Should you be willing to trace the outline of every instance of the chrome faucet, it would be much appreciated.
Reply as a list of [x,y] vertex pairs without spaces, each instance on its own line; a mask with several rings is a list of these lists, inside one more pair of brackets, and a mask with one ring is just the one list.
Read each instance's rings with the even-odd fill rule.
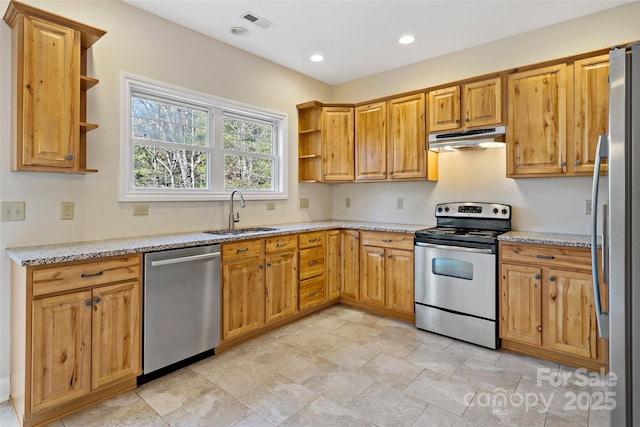
[[236,212],[234,216],[234,195],[237,193],[240,197],[240,204],[241,208],[245,208],[245,203],[244,198],[242,192],[238,190],[234,190],[231,194],[230,201],[229,227],[230,231],[235,229],[235,223],[239,221],[239,213]]

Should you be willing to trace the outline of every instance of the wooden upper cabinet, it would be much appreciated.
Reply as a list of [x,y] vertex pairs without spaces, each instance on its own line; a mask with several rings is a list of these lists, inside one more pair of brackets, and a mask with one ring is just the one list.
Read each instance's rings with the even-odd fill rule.
[[350,107],[325,107],[322,112],[323,116],[322,136],[323,146],[322,161],[323,159],[323,180],[328,182],[345,181],[354,181],[354,109]]
[[567,107],[567,64],[556,65],[509,75],[508,84],[509,107],[507,133],[507,177],[532,176],[550,174],[562,174],[566,169]]
[[460,85],[449,87],[428,92],[429,104],[429,132],[431,133],[457,129],[461,127],[460,120],[460,103],[461,99],[460,94]]
[[3,18],[12,29],[13,42],[12,63],[16,83],[16,129],[12,168],[19,171],[64,172],[80,173],[97,172],[86,168],[86,133],[99,126],[86,122],[86,91],[99,81],[85,75],[87,67],[87,49],[106,32],[24,4],[11,1]]
[[[569,168],[576,174],[592,174],[594,169],[596,149],[599,135],[608,133],[608,113],[609,87],[608,83],[609,61],[608,55],[602,55],[596,57],[580,60],[574,62],[574,109],[573,161],[569,161]],[[601,170],[607,171],[606,163]]]
[[425,93],[421,93],[413,95],[397,98],[388,101],[388,131],[387,150],[388,154],[387,167],[389,178],[394,180],[426,178],[427,167],[426,158],[425,105]]
[[364,105],[355,108],[355,137],[356,155],[355,159],[356,171],[355,180],[385,180],[387,176],[387,131],[386,127],[387,119],[387,103],[383,101],[374,104]]
[[471,83],[464,85],[463,103],[464,107],[464,125],[468,128],[495,125],[503,122],[503,92],[502,77],[493,79]]

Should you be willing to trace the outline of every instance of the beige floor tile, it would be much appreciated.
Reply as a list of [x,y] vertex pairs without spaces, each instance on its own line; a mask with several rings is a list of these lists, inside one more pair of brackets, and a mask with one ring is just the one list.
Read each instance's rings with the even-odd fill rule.
[[405,337],[407,338],[414,339],[432,347],[437,347],[441,349],[445,349],[455,341],[451,338],[436,334],[425,331],[415,328],[415,329],[408,331]]
[[476,345],[460,341],[453,341],[450,345],[446,347],[446,350],[487,364],[495,364],[499,359],[502,353],[498,350],[492,350]]
[[593,409],[589,411],[589,427],[610,427],[610,411],[606,410],[593,410]]
[[271,370],[267,366],[257,363],[246,356],[237,356],[234,364],[217,369],[213,365],[208,373],[203,374],[204,377],[234,397],[238,397],[254,389],[267,382],[279,374]]
[[427,404],[424,401],[392,387],[377,383],[374,383],[358,397],[346,407],[351,410],[379,426],[411,426],[424,410]]
[[330,347],[318,353],[318,356],[340,366],[349,369],[358,369],[378,354],[376,351],[358,344],[345,341],[344,343]]
[[362,344],[367,347],[388,355],[399,358],[403,358],[416,349],[421,345],[420,341],[402,336],[403,335],[396,333],[399,331],[390,331],[385,328],[381,334]]
[[267,365],[269,369],[298,383],[302,383],[311,377],[320,372],[326,371],[336,367],[336,365],[324,359],[292,346],[287,346],[289,350],[279,356],[272,359],[267,358],[259,362]]
[[399,389],[403,389],[409,385],[424,369],[412,363],[384,354],[379,354],[372,359],[360,368],[360,372],[364,373],[380,383],[394,387]]
[[354,371],[337,366],[333,369],[318,373],[307,380],[303,385],[309,389],[319,394],[341,406],[345,406],[353,400],[374,383],[374,379],[358,371]]
[[[43,426],[44,427],[65,427],[63,422],[60,420],[56,420],[58,421],[54,421]],[[18,425],[16,421],[16,424],[6,424],[8,425],[2,424],[1,419],[0,421],[0,426],[6,427],[15,425],[17,427]]]
[[354,342],[364,344],[382,333],[380,329],[360,323],[354,322],[347,322],[347,323],[331,332],[332,335]]
[[521,379],[522,375],[516,372],[501,368],[493,365],[487,364],[471,359],[467,359],[453,376],[453,378],[476,386],[487,391],[492,391],[498,388],[506,390],[511,394],[516,390]]
[[413,425],[413,427],[478,427],[478,425],[464,420],[462,417],[455,415],[434,405],[429,405]]
[[436,347],[423,344],[421,344],[418,348],[406,356],[404,360],[447,376],[453,375],[466,359],[466,357],[449,352]]
[[90,407],[63,418],[62,421],[66,427],[114,427],[119,426],[138,427],[156,427],[169,425],[163,419],[134,392],[127,392],[106,401]]
[[428,403],[433,404],[454,414],[461,416],[475,395],[477,388],[476,386],[469,384],[429,370],[424,370],[405,390],[405,392]]
[[0,426],[13,427],[18,427],[18,423],[14,413],[10,401],[6,401],[1,403],[0,404]]
[[240,397],[239,400],[255,412],[273,424],[278,425],[297,412],[316,398],[318,394],[284,377],[279,376],[248,393]]
[[318,353],[339,343],[344,343],[344,340],[334,335],[318,330],[311,329],[306,332],[299,332],[288,336],[283,339],[284,342],[290,345],[311,353]]
[[484,390],[479,390],[463,415],[463,419],[476,424],[486,426],[507,426],[511,427],[515,426],[538,427],[544,426],[547,415],[541,402],[532,399],[528,401],[526,396],[514,395],[504,391],[489,392]]
[[252,412],[251,410],[234,398],[218,388],[214,388],[206,393],[203,393],[191,399],[189,402],[163,417],[171,426],[190,427],[217,427],[230,426],[248,417]]
[[351,410],[343,407],[321,396],[305,407],[296,414],[284,422],[281,426],[294,427],[318,427],[339,426],[360,427],[374,426],[369,421]]
[[254,413],[251,414],[251,415],[237,423],[232,426],[236,427],[272,427],[273,425],[259,415]]
[[500,358],[495,364],[495,365],[503,368],[518,372],[531,378],[536,378],[538,373],[542,371],[547,372],[557,372],[559,365],[558,363],[523,355],[507,351],[503,351]]
[[585,427],[588,425],[574,422],[558,416],[551,413],[547,415],[546,421],[544,425],[546,427]]
[[351,322],[357,322],[369,325],[373,324],[383,317],[383,316],[365,312],[354,308],[343,306],[337,306],[338,310],[340,310],[337,315],[341,318]]

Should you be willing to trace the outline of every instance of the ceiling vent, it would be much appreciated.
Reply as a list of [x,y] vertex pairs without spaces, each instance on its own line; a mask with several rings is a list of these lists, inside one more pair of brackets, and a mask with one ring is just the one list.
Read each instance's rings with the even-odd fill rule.
[[274,25],[273,23],[251,12],[247,12],[242,15],[242,18],[246,20],[263,29],[269,28],[270,27]]

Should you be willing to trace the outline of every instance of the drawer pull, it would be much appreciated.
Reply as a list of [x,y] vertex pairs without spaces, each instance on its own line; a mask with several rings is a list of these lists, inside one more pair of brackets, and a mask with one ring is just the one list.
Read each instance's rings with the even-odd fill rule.
[[101,271],[100,272],[92,274],[81,274],[81,278],[87,278],[101,276],[105,273],[102,271]]
[[245,248],[241,249],[237,249],[236,252],[237,253],[241,253],[248,252],[249,250],[249,248]]
[[309,238],[308,243],[313,243],[318,241],[318,238],[313,238],[315,239],[310,239]]
[[317,291],[313,291],[309,293],[308,296],[311,297],[317,295]]
[[382,239],[382,242],[388,243],[392,242],[392,239]]
[[537,328],[538,333],[539,332],[542,332],[542,328],[540,324]]
[[392,259],[392,255],[388,255],[388,259]]
[[92,301],[90,300],[86,300],[85,302],[85,306],[90,307],[92,305]]
[[380,253],[379,255],[380,257],[384,257],[384,253]]
[[537,258],[542,259],[555,259],[555,257],[551,255],[537,255]]
[[553,281],[551,282],[555,281],[555,277],[554,276],[550,276],[549,279],[549,281]]
[[94,299],[94,303],[97,304],[99,304],[101,302],[101,298],[99,297],[95,297]]
[[260,270],[264,269],[264,265],[260,264],[259,267]]
[[313,261],[309,261],[308,265],[311,266],[316,265],[317,263],[317,261],[315,260],[311,260]]
[[276,247],[283,247],[287,245],[287,243],[278,243],[277,242]]
[[541,276],[538,274],[536,274],[535,277],[536,280],[539,280]]
[[267,263],[267,267],[271,267],[273,265],[271,263]]

